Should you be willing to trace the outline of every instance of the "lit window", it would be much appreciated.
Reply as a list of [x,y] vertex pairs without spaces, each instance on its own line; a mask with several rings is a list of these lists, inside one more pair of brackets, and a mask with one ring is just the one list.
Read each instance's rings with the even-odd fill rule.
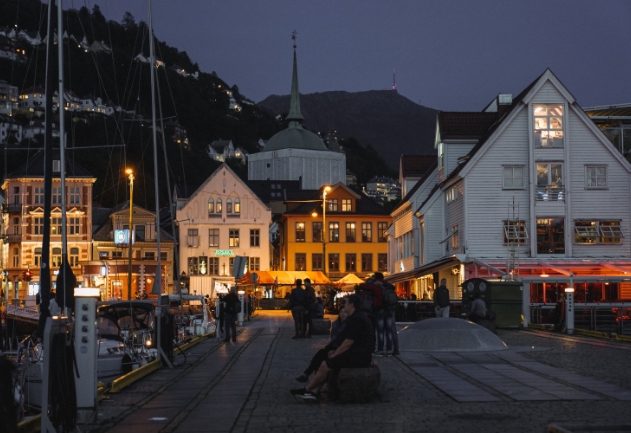
[[599,229],[601,237],[600,241],[604,243],[619,243],[623,240],[621,240],[624,236],[620,226],[620,221],[599,221]]
[[295,270],[298,271],[306,271],[306,254],[304,253],[296,253],[295,256],[296,263],[295,264]]
[[563,115],[564,107],[560,104],[537,104],[533,106],[534,136],[535,147],[563,147]]
[[232,204],[232,199],[228,198],[226,202],[226,208],[227,214],[231,214],[232,212],[233,207]]
[[342,212],[352,212],[352,200],[350,199],[342,199]]
[[221,199],[218,198],[216,202],[216,210],[215,208],[216,213],[221,214],[222,212],[222,203]]
[[346,242],[355,242],[356,240],[356,226],[355,222],[347,222],[346,225]]
[[213,247],[218,248],[219,246],[219,229],[210,229],[208,230],[209,238],[209,247]]
[[211,216],[214,214],[214,201],[211,197],[208,201],[208,215]]
[[69,261],[71,267],[74,267],[78,266],[79,260],[79,248],[71,248],[70,251]]
[[295,237],[296,242],[305,242],[305,223],[303,222],[297,222],[295,226]]
[[339,242],[339,223],[337,222],[331,222],[330,224],[329,222],[328,233],[329,242]]
[[363,222],[362,225],[362,242],[372,242],[372,223],[370,222]]
[[563,164],[557,163],[541,163],[536,164],[537,176],[536,194],[535,199],[538,201],[563,201],[564,199],[565,191],[563,181]]
[[198,229],[188,229],[187,242],[187,246],[190,247],[194,247],[194,248],[198,247]]
[[240,201],[239,199],[235,199],[234,202],[234,213],[239,214],[240,212]]
[[234,247],[239,247],[240,240],[239,237],[239,229],[230,229],[229,232],[229,245],[231,248]]

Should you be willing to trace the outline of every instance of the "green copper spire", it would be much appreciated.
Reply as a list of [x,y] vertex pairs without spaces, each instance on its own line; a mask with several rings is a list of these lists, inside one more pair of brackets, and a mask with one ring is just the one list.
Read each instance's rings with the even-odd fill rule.
[[299,93],[298,80],[297,67],[296,46],[295,42],[296,36],[296,30],[292,34],[292,38],[294,41],[293,49],[294,47],[293,70],[290,106],[289,113],[286,119],[291,122],[294,121],[300,122],[304,120],[304,118],[301,113],[300,106]]

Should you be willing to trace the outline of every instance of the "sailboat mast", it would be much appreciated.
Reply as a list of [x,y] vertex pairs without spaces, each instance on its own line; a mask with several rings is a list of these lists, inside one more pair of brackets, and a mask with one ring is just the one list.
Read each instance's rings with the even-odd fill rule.
[[[62,17],[63,13],[63,0],[57,0],[58,9],[57,20],[58,48],[58,63],[59,89],[58,93],[59,109],[60,153],[60,170],[61,192],[62,236],[62,265],[68,261],[67,248],[66,192],[66,180],[65,133],[64,87],[63,60],[63,21]],[[67,279],[66,270],[68,266],[60,266],[64,285],[66,285]],[[62,288],[58,287],[57,290],[63,290],[64,306],[66,310],[68,306],[65,287]]]

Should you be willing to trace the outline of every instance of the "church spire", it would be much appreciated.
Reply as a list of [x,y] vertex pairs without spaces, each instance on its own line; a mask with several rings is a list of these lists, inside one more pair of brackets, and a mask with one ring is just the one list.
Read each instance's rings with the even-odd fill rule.
[[293,46],[294,50],[293,67],[293,71],[291,93],[289,115],[288,113],[287,120],[290,121],[296,121],[301,122],[304,118],[301,113],[300,107],[299,92],[298,82],[297,65],[296,49],[296,45],[295,41],[297,32],[294,30],[292,33],[292,39],[294,42]]

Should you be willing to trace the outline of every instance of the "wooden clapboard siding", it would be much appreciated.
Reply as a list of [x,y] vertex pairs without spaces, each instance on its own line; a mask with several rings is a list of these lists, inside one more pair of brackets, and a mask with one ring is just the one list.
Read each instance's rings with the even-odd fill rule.
[[468,154],[474,146],[474,144],[452,143],[443,144],[444,148],[444,155],[443,164],[445,168],[445,174],[447,175],[453,171],[458,165],[458,159]]
[[531,101],[532,104],[552,104],[567,103],[565,98],[561,92],[556,88],[556,86],[549,81],[546,81],[541,87],[535,96]]
[[412,231],[413,227],[413,214],[411,208],[410,208],[396,219],[395,230],[395,238],[397,238],[408,232]]
[[[629,174],[627,170],[614,155],[617,151],[607,144],[603,144],[597,135],[585,125],[584,119],[572,111],[569,116],[570,135],[569,140],[570,164],[565,169],[570,177],[571,187],[569,196],[571,212],[566,225],[570,235],[569,239],[573,243],[574,237],[574,220],[581,219],[604,219],[621,220],[621,228],[626,237],[621,244],[595,244],[591,245],[573,244],[572,250],[575,257],[598,256],[629,256],[629,247],[631,243],[630,208],[630,195]],[[603,165],[607,167],[607,189],[586,189],[586,165]]]
[[438,197],[430,203],[424,215],[426,231],[425,229],[426,241],[426,258],[425,263],[429,263],[443,257],[445,254],[445,245],[439,243],[445,238],[444,223],[443,204],[441,200],[443,199],[442,195],[438,193]]
[[447,235],[451,234],[451,229],[454,225],[458,227],[458,246],[455,250],[451,248],[451,239],[444,242],[445,249],[448,254],[452,254],[459,253],[464,250],[466,236],[465,235],[466,231],[464,217],[464,197],[462,193],[464,186],[462,180],[455,185],[453,185],[449,188],[455,187],[460,191],[455,200],[445,204],[445,214],[446,220],[445,235],[444,239]]
[[[530,201],[528,188],[521,190],[503,190],[503,165],[523,165],[525,170],[525,183],[527,187],[530,183],[529,142],[528,113],[524,107],[513,121],[492,144],[478,162],[471,170],[465,179],[466,208],[467,216],[466,238],[467,254],[473,257],[508,257],[508,247],[504,245],[504,235],[503,222],[512,211],[513,197],[519,206],[520,212],[519,218],[523,220],[529,220],[529,205]],[[534,230],[528,227],[529,234]]]

